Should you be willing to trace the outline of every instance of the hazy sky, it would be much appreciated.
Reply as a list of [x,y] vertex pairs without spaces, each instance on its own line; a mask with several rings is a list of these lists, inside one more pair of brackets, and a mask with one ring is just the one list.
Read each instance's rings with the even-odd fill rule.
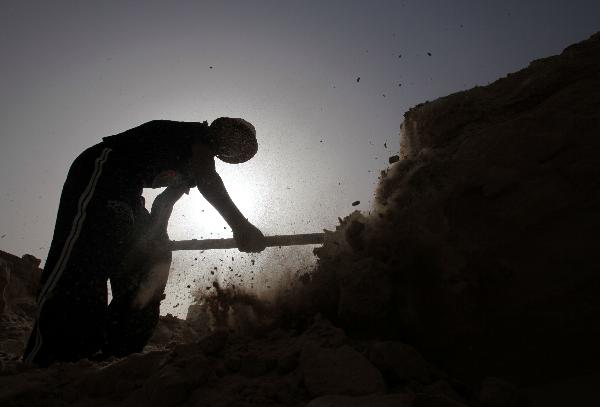
[[[45,259],[51,237],[60,193],[70,162],[82,151],[107,136],[153,119],[200,121],[224,116],[243,117],[255,124],[261,148],[253,161],[239,166],[218,165],[218,170],[243,212],[267,234],[311,232],[334,227],[337,218],[353,211],[352,202],[360,199],[359,209],[368,211],[379,171],[387,166],[387,158],[399,150],[398,132],[403,113],[415,104],[477,85],[483,85],[527,65],[533,59],[552,55],[600,30],[600,2],[579,0],[365,1],[119,1],[85,2],[2,0],[0,7],[0,139],[0,249],[20,255],[26,252]],[[196,191],[177,204],[169,232],[173,239],[228,236],[232,233]],[[177,260],[182,264],[198,255],[187,253]]]

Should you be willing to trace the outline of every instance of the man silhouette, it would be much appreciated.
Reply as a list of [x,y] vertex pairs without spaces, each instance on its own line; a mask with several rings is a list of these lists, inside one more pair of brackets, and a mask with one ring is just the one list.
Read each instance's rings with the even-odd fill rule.
[[[92,356],[101,350],[107,355],[122,355],[141,350],[150,336],[158,318],[158,309],[171,255],[167,245],[166,226],[173,204],[192,187],[196,187],[229,224],[240,251],[260,252],[265,248],[264,235],[245,218],[232,201],[215,169],[214,157],[231,164],[244,162],[253,157],[258,147],[254,126],[242,119],[222,117],[211,122],[178,122],[162,120],[151,121],[117,135],[105,137],[103,141],[80,154],[71,166],[62,191],[53,238],[41,280],[36,321],[24,355],[24,360],[45,367],[56,361],[72,361]],[[167,186],[166,190],[157,197],[151,214],[143,207],[142,188],[155,188]],[[113,296],[111,303],[107,308],[107,281],[110,277]],[[149,281],[159,281],[148,288]]]

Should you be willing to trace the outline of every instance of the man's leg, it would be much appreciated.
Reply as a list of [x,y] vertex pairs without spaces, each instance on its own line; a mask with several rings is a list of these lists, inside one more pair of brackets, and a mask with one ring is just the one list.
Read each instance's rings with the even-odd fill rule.
[[168,188],[155,198],[150,215],[141,202],[136,211],[135,241],[125,267],[112,270],[110,275],[113,299],[109,307],[107,322],[107,340],[105,352],[121,356],[135,352],[141,352],[152,335],[159,320],[160,303],[163,298],[173,255],[168,245],[169,239],[167,232],[168,222],[174,205],[181,196],[190,189],[186,186],[174,186]]
[[43,366],[59,361],[72,361],[93,355],[100,347],[103,340],[102,323],[106,308],[106,292],[107,268],[119,259],[128,238],[115,225],[124,221],[116,218],[104,200],[94,193],[111,150],[97,146],[87,150],[72,165],[62,193],[53,240],[41,280],[41,287],[38,297],[38,311],[37,320],[25,352],[24,360]]
[[135,241],[122,267],[110,270],[110,276],[113,298],[108,308],[106,324],[106,342],[103,349],[105,353],[121,357],[136,352],[141,352],[153,333],[159,319],[160,302],[163,298],[169,270],[171,263],[171,252],[166,244],[168,240],[165,227],[164,234],[160,240],[149,234],[153,227],[150,215],[144,207],[140,206],[136,211]]

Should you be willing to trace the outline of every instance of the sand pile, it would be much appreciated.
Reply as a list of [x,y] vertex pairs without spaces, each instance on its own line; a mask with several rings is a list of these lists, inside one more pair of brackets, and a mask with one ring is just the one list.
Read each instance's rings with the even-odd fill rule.
[[401,135],[402,158],[383,173],[376,195],[377,205],[368,217],[357,213],[346,218],[340,227],[317,252],[321,261],[314,278],[328,279],[330,317],[352,332],[396,337],[414,344],[454,373],[475,378],[490,373],[509,376],[523,383],[595,369],[599,358],[600,324],[594,323],[600,312],[600,284],[598,238],[600,231],[600,39],[598,33],[586,41],[567,48],[561,55],[535,61],[527,68],[484,87],[479,87],[417,106],[406,113]]
[[600,325],[593,323],[600,309],[597,239],[600,234],[600,34],[565,50],[561,55],[534,62],[527,68],[491,84],[418,106],[406,113],[401,138],[403,157],[382,174],[375,208],[368,214],[354,213],[342,220],[336,230],[327,234],[324,246],[315,251],[320,260],[316,269],[301,276],[295,289],[266,304],[243,292],[216,287],[191,314],[189,322],[163,316],[152,341],[144,353],[100,362],[83,361],[37,369],[21,365],[14,355],[5,353],[0,379],[0,404],[4,406],[277,406],[335,407],[340,406],[520,406],[526,403],[519,390],[497,375],[525,385],[555,377],[573,377],[597,368]]

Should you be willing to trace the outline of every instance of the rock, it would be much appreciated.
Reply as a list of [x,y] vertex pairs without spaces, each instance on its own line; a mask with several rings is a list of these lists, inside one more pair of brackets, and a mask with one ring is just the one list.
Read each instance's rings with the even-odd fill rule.
[[439,380],[431,384],[423,387],[423,392],[432,395],[443,396],[459,402],[464,402],[464,400],[448,382],[444,380]]
[[348,340],[343,330],[335,326],[328,320],[319,314],[316,314],[312,325],[304,332],[304,336],[312,342],[314,342],[325,347],[338,347],[346,343]]
[[483,380],[479,396],[479,401],[483,407],[514,407],[522,405],[523,401],[521,396],[516,386],[499,378],[490,377]]
[[22,341],[17,340],[13,339],[7,339],[9,340],[1,341],[0,344],[0,348],[3,352],[14,355],[20,355],[23,353],[25,345]]
[[370,364],[366,358],[349,346],[344,346],[334,349],[323,348],[313,343],[308,342],[303,349],[300,360],[305,385],[310,395],[317,396],[330,394],[351,395],[355,396],[375,393],[384,389],[384,381],[378,370]]
[[389,341],[374,343],[369,350],[369,359],[381,372],[393,382],[401,382],[413,380],[423,383],[429,383],[431,380],[431,375],[428,363],[423,358],[419,352],[411,346],[400,342],[393,342]]
[[118,398],[126,395],[140,387],[142,383],[159,369],[168,359],[168,352],[164,351],[156,351],[145,354],[133,354],[96,372],[91,373],[83,377],[78,386],[82,392],[94,397],[110,396]]
[[467,407],[467,405],[448,397],[441,395],[432,395],[428,394],[418,393],[415,398],[412,407]]
[[144,384],[143,391],[147,399],[147,406],[166,407],[175,406],[186,400],[189,393],[195,388],[212,376],[212,371],[208,364],[207,358],[200,354],[189,357],[180,359],[166,366],[158,372],[150,377]]
[[384,395],[372,395],[359,397],[355,397],[335,395],[322,396],[314,399],[305,406],[308,407],[410,407],[413,397],[406,394],[388,394]]
[[273,370],[277,365],[277,361],[274,359],[261,354],[253,353],[248,353],[241,358],[240,364],[240,368],[239,373],[244,376],[251,378],[262,376]]
[[[364,246],[362,234],[365,228],[365,224],[357,220],[352,220],[346,229],[345,237],[347,242],[354,251],[360,251]],[[356,201],[355,203],[357,204],[360,202]]]
[[225,330],[218,330],[201,339],[198,343],[199,346],[205,354],[209,355],[213,355],[220,352],[226,346],[228,338],[228,332]]
[[374,258],[368,257],[351,263],[340,273],[339,284],[339,291],[338,314],[342,321],[350,325],[360,326],[370,329],[381,324],[389,318],[392,305],[393,293],[393,284],[392,277],[388,271],[386,265]]
[[294,370],[298,367],[299,363],[300,352],[295,350],[286,353],[278,359],[277,364],[277,374],[284,375]]
[[10,268],[8,264],[2,259],[0,259],[0,316],[3,315],[7,305],[6,289],[10,282]]
[[165,325],[158,323],[153,334],[149,341],[150,343],[155,344],[162,344],[160,345],[166,344],[170,342],[172,337],[172,334],[168,327],[165,326]]

